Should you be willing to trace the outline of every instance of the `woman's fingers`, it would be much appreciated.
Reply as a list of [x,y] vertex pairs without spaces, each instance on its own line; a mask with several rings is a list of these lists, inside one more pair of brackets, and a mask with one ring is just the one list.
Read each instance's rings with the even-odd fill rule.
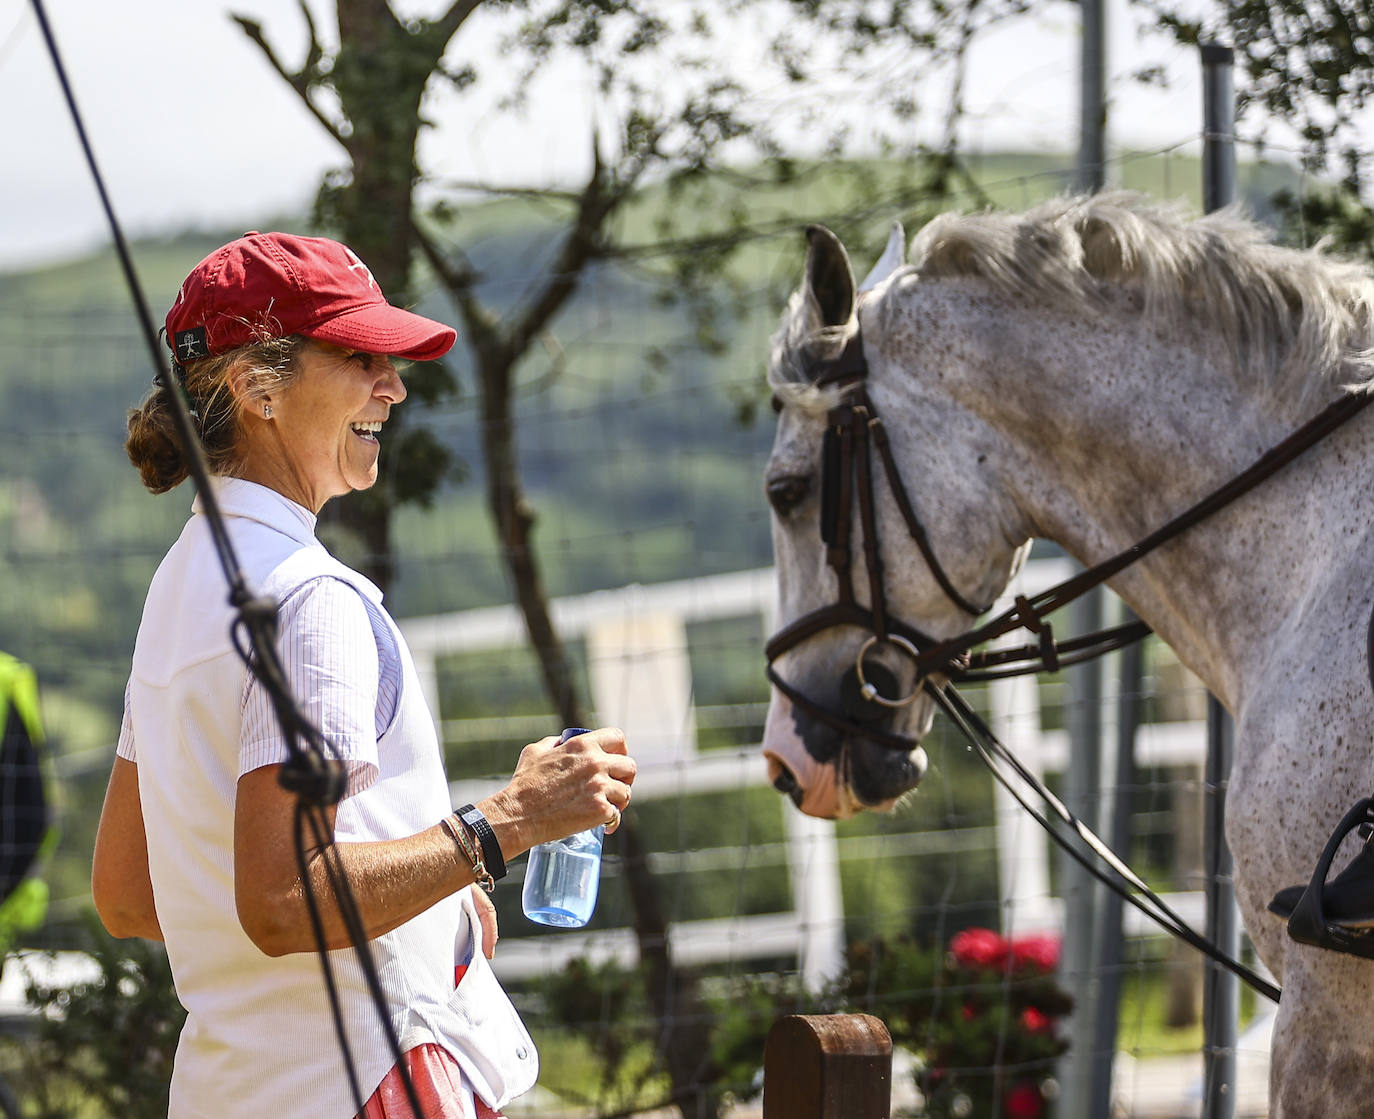
[[509,789],[514,794],[516,806],[510,817],[524,821],[531,844],[604,824],[610,833],[618,829],[620,813],[628,806],[637,766],[628,753],[623,731],[608,727],[586,732],[562,743],[553,735],[524,747]]
[[485,890],[474,884],[470,886],[481,928],[482,952],[488,960],[493,959],[496,946],[499,937],[497,912],[493,902]]

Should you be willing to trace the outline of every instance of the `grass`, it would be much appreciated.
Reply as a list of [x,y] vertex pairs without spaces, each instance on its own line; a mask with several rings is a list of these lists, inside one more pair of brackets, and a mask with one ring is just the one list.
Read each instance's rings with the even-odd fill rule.
[[671,1093],[667,1076],[651,1072],[653,1055],[651,1046],[643,1041],[633,1044],[614,1080],[606,1084],[601,1062],[587,1036],[560,1031],[536,1031],[536,1039],[540,1060],[539,1085],[568,1104],[595,1108],[602,1112],[615,1112],[654,1107]]
[[[1202,958],[1190,949],[1172,945],[1169,958],[1151,960],[1123,974],[1117,1049],[1143,1057],[1201,1053],[1204,1044],[1201,1008],[1203,981]],[[1194,1013],[1191,1020],[1179,1025],[1169,1025],[1171,998],[1179,998],[1179,988],[1189,991]],[[1242,1031],[1255,1017],[1259,1009],[1257,996],[1247,988],[1242,987],[1238,1028]]]

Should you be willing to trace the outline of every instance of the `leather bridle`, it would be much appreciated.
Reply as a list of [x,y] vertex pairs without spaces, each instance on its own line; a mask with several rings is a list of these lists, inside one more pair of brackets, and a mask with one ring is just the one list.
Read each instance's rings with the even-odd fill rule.
[[[909,753],[919,748],[915,740],[865,724],[925,693],[965,737],[993,775],[1067,853],[1087,871],[1174,936],[1185,941],[1277,1003],[1280,989],[1197,934],[1002,744],[952,684],[1049,671],[1096,657],[1147,636],[1150,627],[1137,621],[1058,643],[1047,617],[1253,489],[1374,402],[1374,395],[1363,392],[1343,395],[1230,480],[1132,546],[1034,596],[1016,596],[1012,608],[957,637],[941,641],[892,616],[887,607],[876,523],[871,456],[875,447],[906,527],[948,599],[976,619],[990,609],[970,602],[954,587],[916,516],[890,450],[888,438],[865,387],[868,370],[858,325],[837,358],[823,363],[812,384],[841,386],[845,399],[828,413],[822,453],[821,532],[827,563],[836,574],[840,598],[782,627],[766,644],[768,679],[794,706],[842,733]],[[845,713],[827,709],[784,680],[773,666],[779,657],[819,633],[838,626],[855,626],[869,633],[841,687]],[[1374,946],[1324,918],[1320,897],[1334,852],[1348,831],[1374,821],[1374,797],[1357,803],[1331,838],[1288,928],[1296,940],[1374,957]],[[886,696],[864,676],[867,651],[883,642],[904,649],[916,668],[913,688],[906,696]],[[871,607],[863,608],[855,599],[850,534],[857,503]],[[972,649],[1016,629],[1027,629],[1039,639],[1032,645],[974,654]],[[801,790],[785,770],[774,784],[800,804]],[[1034,789],[1048,807],[1048,814],[1035,810],[1017,784]],[[895,678],[884,668],[880,671],[895,687]]]
[[[905,752],[916,750],[916,740],[869,725],[890,710],[910,704],[936,675],[964,684],[1059,669],[1111,652],[1151,633],[1146,623],[1135,621],[1057,643],[1048,616],[1251,490],[1371,403],[1369,393],[1350,393],[1341,397],[1232,479],[1131,547],[1032,597],[1017,596],[1009,610],[959,636],[941,641],[891,614],[886,598],[876,516],[872,459],[874,450],[909,533],[945,596],[974,619],[992,607],[973,603],[957,589],[941,564],[911,502],[892,453],[887,433],[866,388],[868,368],[858,323],[837,357],[820,362],[811,383],[818,387],[839,386],[844,399],[828,412],[822,450],[820,535],[837,582],[839,599],[786,624],[766,642],[767,677],[775,688],[812,718],[844,734]],[[871,635],[861,646],[845,690],[845,712],[836,712],[813,700],[779,674],[774,663],[787,652],[827,629],[847,626],[862,629]],[[900,648],[916,668],[913,685],[906,695],[884,695],[868,674],[895,688],[895,677],[886,669],[866,667],[867,653],[881,643]],[[851,531],[857,504],[870,606],[860,606],[855,597]],[[1020,628],[1036,636],[1035,644],[973,654],[973,648]]]
[[[816,609],[782,628],[767,642],[768,677],[774,686],[809,715],[841,731],[858,733],[885,746],[910,752],[915,742],[844,717],[816,703],[781,677],[773,663],[791,648],[828,629],[853,625],[872,634],[857,654],[854,670],[859,687],[857,708],[868,704],[873,718],[882,715],[881,708],[905,707],[920,693],[920,680],[906,697],[885,697],[865,675],[865,657],[876,644],[892,644],[914,658],[939,643],[920,629],[893,616],[887,606],[875,508],[872,459],[875,450],[909,533],[943,592],[971,617],[979,617],[990,607],[975,605],[957,590],[935,554],[926,531],[916,515],[896,465],[887,432],[866,390],[868,368],[860,330],[853,332],[836,358],[826,362],[812,383],[818,387],[839,386],[844,398],[828,412],[822,447],[820,530],[828,565],[836,576],[839,600]],[[858,508],[864,568],[867,576],[870,607],[860,605],[855,595],[851,533],[855,504]]]

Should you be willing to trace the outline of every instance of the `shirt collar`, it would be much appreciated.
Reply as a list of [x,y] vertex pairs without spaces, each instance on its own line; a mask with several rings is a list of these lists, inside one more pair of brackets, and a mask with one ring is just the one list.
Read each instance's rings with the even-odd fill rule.
[[[241,517],[257,521],[284,534],[302,544],[316,544],[315,528],[318,518],[309,510],[268,487],[241,479],[215,475],[211,480],[216,503],[226,517]],[[204,507],[198,493],[192,503],[192,513],[204,515]]]

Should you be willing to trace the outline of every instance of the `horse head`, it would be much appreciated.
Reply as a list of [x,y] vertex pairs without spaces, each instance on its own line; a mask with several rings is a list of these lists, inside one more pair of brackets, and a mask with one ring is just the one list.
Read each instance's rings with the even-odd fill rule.
[[808,814],[835,819],[869,808],[886,810],[921,781],[928,763],[919,742],[929,729],[935,709],[912,662],[918,650],[964,632],[1005,586],[1024,559],[1030,536],[983,453],[987,430],[940,385],[949,356],[924,351],[920,339],[906,325],[894,330],[887,309],[917,277],[902,265],[904,238],[898,225],[876,269],[856,288],[847,252],[833,233],[819,226],[809,229],[804,281],[791,300],[773,342],[769,376],[779,420],[765,479],[777,570],[779,631],[769,643],[771,700],[763,739],[772,782]]

